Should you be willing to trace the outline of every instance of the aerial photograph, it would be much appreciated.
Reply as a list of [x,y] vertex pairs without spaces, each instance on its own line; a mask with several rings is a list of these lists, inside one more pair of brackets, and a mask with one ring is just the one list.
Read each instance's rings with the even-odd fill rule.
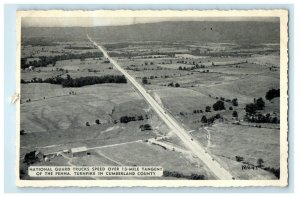
[[[23,17],[21,23],[20,94],[20,126],[19,175],[20,180],[170,180],[280,180],[280,17],[140,17],[111,18],[107,17],[57,17]],[[29,166],[49,166],[78,167],[87,166],[144,167],[144,170],[160,167],[164,170],[161,176],[92,176],[31,177],[28,172]]]

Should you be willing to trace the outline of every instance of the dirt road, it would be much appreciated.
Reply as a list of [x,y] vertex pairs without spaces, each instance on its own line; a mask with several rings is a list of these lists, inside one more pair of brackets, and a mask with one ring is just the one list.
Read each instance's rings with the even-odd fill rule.
[[226,170],[206,152],[204,148],[195,140],[193,140],[191,135],[165,110],[158,104],[155,100],[144,88],[140,83],[123,69],[115,60],[111,58],[103,47],[95,42],[87,35],[87,38],[103,53],[104,57],[108,59],[127,79],[144,98],[158,115],[177,136],[182,140],[186,147],[190,149],[193,154],[203,161],[204,164],[214,173],[217,178],[224,180],[233,179],[233,176]]

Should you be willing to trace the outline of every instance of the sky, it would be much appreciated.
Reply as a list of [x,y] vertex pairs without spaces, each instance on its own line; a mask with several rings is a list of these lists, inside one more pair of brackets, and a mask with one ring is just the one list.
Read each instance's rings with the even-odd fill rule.
[[162,17],[132,17],[112,18],[108,18],[102,17],[104,18],[94,17],[42,17],[44,18],[38,17],[27,17],[22,19],[22,26],[25,27],[31,26],[44,27],[62,27],[79,26],[83,27],[104,26],[113,26],[128,25],[144,23],[152,23],[168,21],[261,21],[278,22],[280,18],[268,17],[269,18],[263,17],[224,17],[212,18],[214,17],[208,18],[201,17],[193,18],[182,18],[174,17],[170,18]]

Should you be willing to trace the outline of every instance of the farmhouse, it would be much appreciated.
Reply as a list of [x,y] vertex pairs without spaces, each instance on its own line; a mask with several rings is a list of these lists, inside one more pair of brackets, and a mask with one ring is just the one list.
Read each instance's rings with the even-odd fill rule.
[[87,155],[87,148],[85,147],[79,147],[75,148],[72,148],[71,151],[73,157],[78,157]]

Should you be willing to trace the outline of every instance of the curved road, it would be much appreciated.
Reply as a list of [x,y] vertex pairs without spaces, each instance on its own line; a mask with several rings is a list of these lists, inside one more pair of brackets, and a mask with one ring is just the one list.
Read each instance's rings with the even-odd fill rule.
[[192,153],[198,157],[215,175],[218,179],[225,180],[233,179],[233,176],[216,161],[212,158],[198,142],[192,139],[192,137],[174,118],[164,110],[148,92],[130,75],[114,60],[111,58],[103,47],[99,45],[90,38],[87,33],[87,38],[103,53],[104,57],[108,59],[124,76],[128,79],[150,105],[158,115],[176,135],[182,140],[186,147],[190,149]]

